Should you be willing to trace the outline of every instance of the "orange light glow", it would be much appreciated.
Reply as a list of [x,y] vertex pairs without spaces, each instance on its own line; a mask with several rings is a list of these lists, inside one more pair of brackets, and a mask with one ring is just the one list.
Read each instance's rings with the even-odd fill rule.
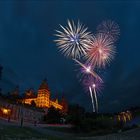
[[3,114],[8,115],[10,113],[10,109],[3,108],[3,110],[2,108]]

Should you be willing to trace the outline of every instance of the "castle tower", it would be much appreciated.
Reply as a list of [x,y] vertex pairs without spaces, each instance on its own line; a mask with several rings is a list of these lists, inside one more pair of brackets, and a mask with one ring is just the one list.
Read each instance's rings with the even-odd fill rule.
[[38,92],[36,104],[38,107],[44,107],[45,109],[45,107],[49,108],[50,106],[50,91],[47,84],[46,80],[47,79],[43,80],[38,90]]
[[25,91],[25,96],[24,94],[25,98],[35,98],[36,96],[34,93],[33,89],[29,88],[31,89],[29,89]]
[[13,92],[10,94],[14,97],[18,97],[20,93],[19,92],[19,86],[17,85]]

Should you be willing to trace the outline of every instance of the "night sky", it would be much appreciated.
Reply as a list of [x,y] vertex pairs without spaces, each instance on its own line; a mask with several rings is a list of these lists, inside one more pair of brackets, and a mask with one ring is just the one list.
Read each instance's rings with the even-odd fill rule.
[[52,98],[57,97],[61,97],[63,93],[69,102],[70,103],[77,103],[83,106],[88,110],[92,109],[90,97],[84,90],[77,77],[79,67],[71,60],[64,57],[58,50],[53,40],[56,39],[55,35],[55,29],[60,29],[59,24],[66,25],[68,19],[72,19],[75,21],[79,20],[88,27],[93,33],[96,32],[96,27],[104,20],[109,19],[113,20],[119,24],[121,32],[120,38],[116,44],[117,53],[113,62],[103,71],[105,84],[103,89],[98,98],[99,100],[99,110],[102,112],[111,112],[118,111],[125,108],[133,106],[140,106],[140,100],[140,57],[140,2],[126,2],[96,1],[79,1],[75,2],[71,1],[59,1],[49,0],[51,1],[29,2],[16,2],[12,1],[4,2],[0,2],[0,64],[4,67],[1,84],[3,92],[5,93],[14,89],[16,85],[19,85],[21,94],[28,88],[34,88],[35,92],[37,90],[42,80],[46,78],[51,91]]

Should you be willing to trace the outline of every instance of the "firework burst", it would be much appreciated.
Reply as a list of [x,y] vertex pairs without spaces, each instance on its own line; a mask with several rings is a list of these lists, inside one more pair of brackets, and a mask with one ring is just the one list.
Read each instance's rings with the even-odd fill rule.
[[94,78],[94,77],[90,75],[86,77],[85,77],[82,82],[84,86],[86,91],[88,91],[89,86],[90,87],[94,88],[95,85],[97,93],[101,93],[101,89],[102,90],[104,86],[103,85],[104,83],[102,79],[102,81],[98,78]]
[[[56,34],[54,35],[58,37],[57,41],[56,39],[55,41],[59,49],[66,57],[70,58],[75,61],[79,66],[80,64],[80,78],[81,76],[80,82],[81,80],[86,90],[90,93],[91,100],[92,102],[93,112],[95,112],[95,110],[98,114],[98,95],[97,93],[101,92],[101,91],[103,87],[103,81],[100,77],[96,72],[98,68],[101,68],[106,66],[114,58],[115,52],[115,48],[114,43],[118,38],[120,34],[120,30],[118,24],[113,21],[109,20],[102,22],[97,28],[98,33],[94,36],[87,30],[89,29],[84,26],[79,22],[78,21],[76,25],[72,20],[71,23],[68,19],[68,23],[66,27],[61,25],[60,24],[61,30],[56,30]],[[86,58],[86,63],[84,64],[80,62],[80,58]]]
[[63,31],[56,30],[57,34],[54,35],[58,37],[60,37],[56,40],[55,41],[56,43],[61,52],[67,57],[74,58],[79,58],[84,55],[86,54],[86,50],[88,49],[89,43],[92,35],[90,34],[92,33],[87,31],[88,28],[85,28],[79,21],[76,26],[75,23],[72,21],[71,23],[68,19],[68,26],[65,27],[61,25],[59,26],[61,27]]
[[90,65],[86,65],[85,63],[85,65],[83,64],[79,61],[75,59],[73,59],[77,64],[81,66],[80,70],[81,69],[80,71],[81,77],[85,77],[88,76],[86,77],[91,76],[98,79],[102,82],[102,80],[100,76],[94,71],[92,69]]
[[113,41],[115,41],[119,38],[120,32],[119,25],[115,22],[111,20],[106,20],[108,21],[103,21],[97,28],[97,32],[100,33],[106,34],[107,35],[113,39]]
[[95,108],[97,113],[98,113],[98,102],[97,93],[101,92],[101,91],[103,87],[103,82],[102,82],[97,78],[92,77],[94,76],[90,76],[86,77],[83,81],[83,84],[85,88],[86,92],[88,92],[89,91],[92,103],[93,111],[94,112],[95,112]]
[[93,65],[94,67],[98,66],[96,67],[105,67],[105,65],[111,61],[114,57],[115,51],[115,47],[113,41],[109,36],[105,34],[100,33],[95,36],[93,36],[92,41],[91,41],[89,50],[88,50],[86,55],[87,61],[87,63],[89,63]]

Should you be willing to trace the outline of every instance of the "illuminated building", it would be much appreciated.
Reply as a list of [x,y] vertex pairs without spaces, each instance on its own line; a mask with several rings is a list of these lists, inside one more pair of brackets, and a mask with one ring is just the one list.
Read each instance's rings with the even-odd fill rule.
[[125,111],[127,112],[122,112],[117,115],[117,118],[119,122],[123,122],[126,123],[127,121],[131,121],[132,119],[132,113],[129,111]]
[[0,118],[4,118],[8,120],[8,121],[12,120],[16,120],[16,121],[20,122],[22,117],[24,118],[24,122],[27,122],[32,123],[37,120],[40,121],[42,117],[43,115],[44,117],[45,111],[41,108],[35,108],[27,106],[22,106],[24,105],[11,103],[10,102],[2,98],[0,98]]
[[63,97],[62,100],[59,104],[58,99],[54,100],[51,100],[50,97],[50,91],[48,86],[45,79],[44,81],[43,79],[43,81],[40,86],[38,90],[37,95],[35,95],[31,89],[26,91],[25,96],[22,100],[22,104],[23,103],[31,105],[35,105],[36,107],[43,108],[50,108],[52,106],[55,108],[65,112],[67,112],[67,104],[65,100],[64,99]]

